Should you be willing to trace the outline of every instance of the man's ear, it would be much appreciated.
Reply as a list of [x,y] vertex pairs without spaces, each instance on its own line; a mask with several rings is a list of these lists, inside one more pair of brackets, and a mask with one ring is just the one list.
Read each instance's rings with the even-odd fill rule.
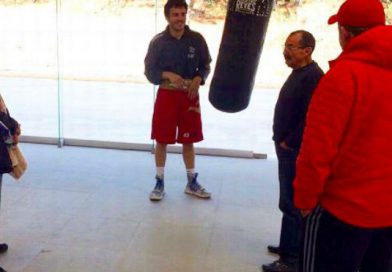
[[310,56],[312,54],[313,50],[311,47],[305,47],[304,50],[306,54]]
[[351,33],[343,26],[339,25],[338,27],[339,33],[339,42],[342,48],[344,48],[346,45],[352,38],[353,37]]
[[343,26],[339,25],[339,30],[341,37],[347,41],[348,40],[352,38],[352,36],[350,32]]

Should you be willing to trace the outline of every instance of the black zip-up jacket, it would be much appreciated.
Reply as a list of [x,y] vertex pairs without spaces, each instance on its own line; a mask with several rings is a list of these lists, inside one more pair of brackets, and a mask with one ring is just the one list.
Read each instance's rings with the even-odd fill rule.
[[207,45],[202,35],[189,29],[189,27],[185,25],[185,30],[183,35],[179,40],[170,35],[168,27],[162,32],[155,36],[150,43],[147,54],[145,58],[145,74],[148,80],[155,85],[159,85],[162,80],[162,72],[165,71],[173,72],[185,79],[192,79],[197,76],[199,76],[203,79],[201,84],[204,84],[207,77],[210,72],[210,65],[211,59]]
[[[12,170],[12,165],[8,152],[7,147],[4,141],[3,135],[0,135],[0,175],[11,172]],[[18,126],[18,122],[12,118],[9,114],[8,109],[7,112],[1,112],[0,110],[0,120],[10,131],[13,136],[16,132]]]
[[273,140],[277,143],[284,141],[286,142],[288,146],[296,150],[299,150],[301,145],[305,124],[307,110],[313,93],[319,81],[323,75],[323,72],[316,62],[313,62],[306,66],[292,71],[292,72],[282,87],[276,104],[273,122]]

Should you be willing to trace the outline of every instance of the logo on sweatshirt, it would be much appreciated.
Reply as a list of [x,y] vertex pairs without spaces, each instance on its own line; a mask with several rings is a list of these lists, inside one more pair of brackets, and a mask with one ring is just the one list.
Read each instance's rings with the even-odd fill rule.
[[188,56],[187,54],[188,59],[193,59],[195,56],[196,48],[192,46],[189,46],[188,52]]

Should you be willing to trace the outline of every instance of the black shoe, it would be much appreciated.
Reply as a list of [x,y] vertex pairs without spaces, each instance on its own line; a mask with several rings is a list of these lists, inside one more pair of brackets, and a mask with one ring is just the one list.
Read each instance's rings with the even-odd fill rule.
[[0,243],[0,254],[7,252],[8,248],[8,245],[6,243],[2,243],[1,245]]
[[278,260],[266,265],[262,265],[262,271],[267,272],[297,272],[297,268],[295,266],[291,265],[285,263],[280,260]]
[[267,246],[268,252],[275,254],[280,255],[281,251],[280,252],[280,248],[279,246],[275,246],[269,245]]
[[1,267],[0,268],[0,272],[8,272],[5,270]]

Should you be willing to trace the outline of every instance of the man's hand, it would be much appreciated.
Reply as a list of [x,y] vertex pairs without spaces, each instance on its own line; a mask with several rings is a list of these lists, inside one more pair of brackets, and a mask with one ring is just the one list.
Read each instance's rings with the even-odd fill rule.
[[308,216],[312,211],[313,210],[300,210],[301,215],[304,217]]
[[14,144],[18,144],[19,142],[19,137],[21,133],[21,129],[20,124],[18,124],[16,130],[15,129],[15,134],[13,136],[13,140]]
[[182,89],[184,85],[184,79],[179,75],[175,73],[171,72],[164,71],[162,74],[162,78],[164,79],[168,79],[173,87]]
[[189,87],[188,92],[188,97],[191,99],[193,99],[197,97],[198,95],[199,88],[202,81],[202,78],[200,76],[196,76],[192,81]]
[[279,143],[279,145],[282,149],[290,151],[294,150],[293,149],[287,145],[286,141],[283,141]]
[[21,133],[21,127],[19,123],[18,122],[17,127],[15,131],[15,133],[18,137]]

